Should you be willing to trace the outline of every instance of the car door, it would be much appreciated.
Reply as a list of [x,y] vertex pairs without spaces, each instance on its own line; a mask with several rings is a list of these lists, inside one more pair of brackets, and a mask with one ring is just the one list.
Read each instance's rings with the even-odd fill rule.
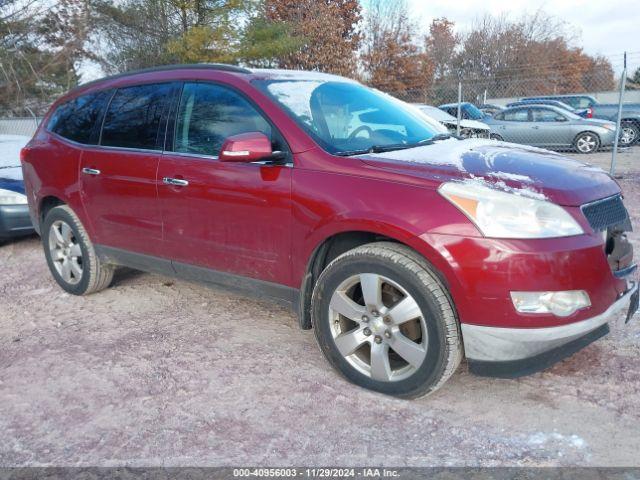
[[[176,112],[172,136],[160,161],[158,172],[158,190],[163,222],[163,255],[174,260],[174,269],[186,277],[198,273],[194,266],[282,284],[290,280],[291,226],[291,164],[245,163],[219,162],[218,155],[225,139],[236,134],[259,131],[267,135],[278,150],[288,151],[284,140],[263,114],[243,95],[228,86],[214,83],[187,83],[183,87],[181,97],[175,108]],[[205,280],[211,272],[199,270]]]
[[532,145],[552,147],[561,147],[570,145],[572,141],[572,137],[568,120],[565,116],[553,108],[537,107],[531,108],[531,118],[534,125],[531,137]]
[[88,147],[83,151],[80,162],[80,188],[84,206],[94,231],[94,242],[104,246],[156,256],[160,251],[162,236],[162,221],[157,201],[156,174],[164,137],[164,120],[169,104],[170,92],[178,86],[167,83],[130,86],[118,89],[113,95],[106,112],[100,137],[99,145]]
[[528,108],[514,108],[503,112],[496,117],[495,127],[494,130],[503,140],[516,143],[527,143],[527,139],[529,130],[528,122],[529,123]]

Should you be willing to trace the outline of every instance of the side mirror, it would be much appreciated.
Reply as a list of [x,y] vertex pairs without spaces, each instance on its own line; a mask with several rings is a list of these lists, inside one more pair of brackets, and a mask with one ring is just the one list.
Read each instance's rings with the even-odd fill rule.
[[281,152],[273,152],[270,140],[266,135],[260,132],[249,132],[231,136],[226,139],[223,145],[219,156],[219,160],[225,162],[244,162],[248,163],[263,160],[273,160],[280,159],[284,157]]

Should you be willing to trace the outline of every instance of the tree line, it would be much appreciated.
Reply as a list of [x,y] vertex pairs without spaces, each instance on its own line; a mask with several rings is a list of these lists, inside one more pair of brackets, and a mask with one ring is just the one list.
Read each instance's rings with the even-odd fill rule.
[[488,90],[494,96],[605,90],[614,88],[614,75],[610,62],[605,57],[591,56],[575,45],[570,26],[541,12],[520,18],[486,16],[478,19],[467,32],[457,32],[453,21],[446,18],[435,19],[425,28],[412,17],[404,0],[368,0],[365,9],[358,0],[119,0],[60,0],[48,2],[33,0],[5,0],[0,5],[0,110],[22,115],[26,107],[40,114],[53,99],[81,81],[81,72],[91,68],[110,74],[158,65],[178,63],[219,62],[255,67],[315,70],[345,75],[401,97],[434,103],[453,96],[459,79],[474,96]]

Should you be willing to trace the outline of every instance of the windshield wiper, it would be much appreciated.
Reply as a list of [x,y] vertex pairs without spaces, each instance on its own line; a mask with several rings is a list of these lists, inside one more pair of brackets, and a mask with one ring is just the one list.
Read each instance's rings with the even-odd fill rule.
[[414,148],[419,146],[428,145],[438,141],[450,138],[459,138],[455,136],[447,133],[440,133],[428,139],[425,139],[418,142],[409,144],[405,143],[384,145],[374,145],[368,148],[364,149],[337,152],[335,155],[340,156],[349,156],[366,154],[371,153],[378,153]]

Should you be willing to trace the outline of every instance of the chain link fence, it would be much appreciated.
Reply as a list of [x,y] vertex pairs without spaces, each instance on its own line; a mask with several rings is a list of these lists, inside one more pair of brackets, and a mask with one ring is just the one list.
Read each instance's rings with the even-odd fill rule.
[[640,85],[626,83],[626,69],[617,79],[610,69],[590,71],[587,75],[523,75],[517,71],[485,76],[477,75],[464,77],[452,76],[434,80],[421,88],[398,90],[379,88],[397,98],[417,106],[423,113],[445,125],[451,133],[464,137],[484,137],[574,154],[587,162],[597,158],[598,165],[616,174],[616,159],[622,153],[640,156]]
[[[402,100],[415,105],[428,117],[445,125],[451,133],[464,137],[488,138],[560,151],[579,156],[590,163],[598,158],[597,165],[617,174],[629,166],[640,169],[640,84],[626,83],[626,71],[616,78],[610,68],[579,75],[566,74],[561,77],[554,74],[530,75],[514,70],[495,75],[449,76],[427,82],[420,88],[397,90],[398,82],[394,83],[394,89],[378,88]],[[26,109],[24,116],[0,117],[0,137],[14,136],[32,137],[41,119]],[[629,155],[637,160],[625,160]],[[618,158],[624,161],[617,166]]]

